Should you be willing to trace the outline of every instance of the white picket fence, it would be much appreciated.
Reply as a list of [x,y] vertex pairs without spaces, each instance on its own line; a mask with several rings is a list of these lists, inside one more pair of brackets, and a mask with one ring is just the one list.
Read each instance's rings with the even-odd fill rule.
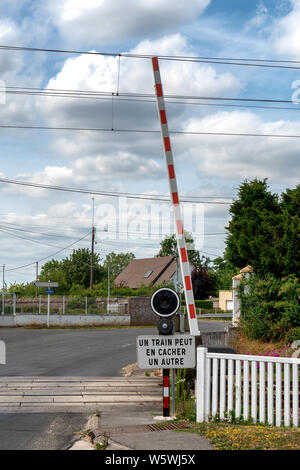
[[197,369],[196,392],[197,422],[203,422],[218,416],[222,421],[233,414],[235,418],[241,418],[245,420],[252,418],[254,424],[258,422],[277,426],[299,426],[299,379],[300,359],[216,353],[209,353],[206,347],[197,347]]

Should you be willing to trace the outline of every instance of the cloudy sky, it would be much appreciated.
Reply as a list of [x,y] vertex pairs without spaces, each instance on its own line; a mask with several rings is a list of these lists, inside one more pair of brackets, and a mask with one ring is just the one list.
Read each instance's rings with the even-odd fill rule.
[[[0,7],[0,71],[1,89],[0,120],[1,157],[0,178],[42,185],[120,193],[120,198],[94,194],[94,217],[96,229],[96,250],[104,258],[109,251],[133,251],[137,257],[149,257],[157,254],[161,236],[173,232],[169,203],[163,201],[169,194],[155,101],[151,96],[142,98],[137,95],[153,95],[153,75],[149,56],[202,57],[207,61],[159,60],[165,95],[174,95],[166,103],[180,196],[194,202],[183,204],[185,227],[194,234],[197,247],[210,259],[223,254],[229,202],[235,197],[239,185],[244,179],[268,178],[271,191],[279,193],[298,184],[300,139],[225,135],[229,134],[300,135],[300,106],[292,102],[300,98],[300,28],[300,0],[226,0],[137,0],[34,0],[2,0]],[[60,259],[70,254],[73,248],[90,247],[93,207],[92,194],[63,191],[1,182],[0,268],[5,265],[5,283],[32,281],[37,267],[53,257]],[[10,128],[4,126],[55,127],[51,130]],[[127,198],[125,194],[151,195],[152,200]],[[7,49],[2,46],[41,49],[43,51]],[[216,57],[235,64],[217,63]],[[273,65],[269,67],[243,65],[248,64]],[[49,90],[38,96],[38,90]]]

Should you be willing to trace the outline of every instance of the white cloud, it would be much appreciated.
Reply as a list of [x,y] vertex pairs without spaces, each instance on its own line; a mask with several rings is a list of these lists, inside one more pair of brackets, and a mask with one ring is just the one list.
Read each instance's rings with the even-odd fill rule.
[[188,7],[185,0],[163,0],[141,0],[137,2],[133,0],[91,0],[53,0],[43,7],[52,19],[54,25],[68,42],[84,44],[107,43],[119,43],[132,38],[143,37],[172,30],[183,24],[195,20],[205,9],[209,4],[211,0],[189,0]]
[[[161,166],[154,160],[162,157],[160,134],[155,135],[139,133],[119,133],[103,132],[91,132],[64,133],[56,134],[52,145],[55,153],[61,157],[72,161],[73,178],[81,178],[88,170],[92,181],[96,176],[102,179],[109,178],[113,179],[122,178],[125,174],[129,178],[159,178],[162,174]],[[90,128],[159,130],[159,125],[155,100],[151,103],[115,100],[79,99],[41,98],[38,103],[39,110],[48,124],[53,126]],[[49,80],[47,87],[52,89],[91,90],[96,91],[115,92],[118,79],[118,58],[92,55],[82,55],[67,60],[58,74]],[[180,94],[212,95],[240,89],[242,85],[235,76],[228,72],[218,74],[213,67],[194,63],[169,62],[161,63],[165,93]],[[150,59],[121,59],[119,82],[121,93],[153,93],[153,75]],[[148,54],[154,51],[160,54],[194,54],[185,38],[179,34],[166,36],[156,41],[144,41],[130,51],[133,53]],[[181,128],[186,107],[170,107],[167,112],[170,125]]]
[[[198,169],[199,173],[226,179],[262,178],[269,177],[278,182],[285,182],[289,184],[297,184],[299,172],[299,161],[300,143],[299,139],[256,137],[210,136],[201,135],[190,137],[188,146],[185,153],[186,157],[192,158]],[[218,112],[202,119],[191,119],[187,124],[184,130],[189,131],[240,133],[275,134],[300,135],[300,121],[287,121],[283,120],[273,121],[264,121],[252,112],[233,111],[235,112]]]
[[[20,54],[2,50],[0,56],[0,78],[3,80],[8,80],[12,74],[19,70],[22,64],[22,59]],[[20,31],[16,23],[10,18],[0,17],[0,43],[4,45],[7,44],[15,44],[19,42],[20,36]]]
[[[105,190],[114,190],[118,181],[130,181],[138,179],[143,181],[164,178],[165,176],[165,170],[155,159],[148,159],[126,152],[117,152],[113,156],[99,155],[92,157],[79,158],[71,161],[69,166],[48,165],[42,170],[16,174],[15,179],[19,181],[54,186],[61,186],[96,189],[101,180],[101,188]],[[1,192],[8,194],[13,194],[20,193],[35,198],[55,196],[53,191],[47,189],[35,187],[34,191],[31,186],[13,185],[8,185],[4,183],[0,183]],[[0,173],[0,177],[7,178],[4,174]],[[113,188],[111,182],[115,182]]]
[[[0,94],[0,120],[2,124],[19,124],[23,125],[30,124],[35,121],[35,107],[33,98],[16,93],[16,90],[12,90],[10,87],[19,85],[24,87],[28,86],[32,87],[40,85],[40,78],[36,62],[32,60],[30,66],[25,52],[6,50],[2,49],[0,52],[0,88],[5,90],[4,95]],[[6,45],[25,44],[25,40],[26,34],[22,30],[22,26],[15,22],[11,17],[1,16],[1,7],[3,10],[3,4],[0,7],[0,45]],[[12,135],[11,131],[2,130],[2,135],[4,134],[8,136]],[[25,131],[21,131],[16,135],[19,137]]]
[[96,180],[100,178],[118,179],[124,177],[128,179],[135,178],[151,179],[165,177],[165,172],[156,160],[151,159],[147,159],[125,152],[120,152],[112,157],[110,156],[102,155],[95,157],[89,157],[77,159],[74,163],[77,175],[81,175],[81,178],[85,179],[87,178]]
[[252,19],[246,23],[245,30],[248,31],[252,29],[252,28],[257,29],[261,29],[264,25],[268,18],[269,11],[265,4],[261,1],[257,5],[256,9],[256,13]]
[[[119,58],[99,55],[82,55],[75,58],[67,59],[60,72],[49,80],[46,88],[53,88],[96,91],[113,93],[117,91],[117,84],[119,79],[119,92],[153,93],[153,78],[152,67],[150,59],[121,58],[120,67],[120,73],[118,77]],[[219,73],[211,66],[191,62],[161,61],[161,67],[165,93],[198,94],[204,93],[211,94],[242,89],[242,85],[237,77],[229,72]],[[156,40],[144,40],[128,52],[132,54],[144,55],[182,55],[191,56],[195,53],[189,45],[187,39],[180,34],[169,35]],[[58,107],[52,100],[49,106]],[[67,108],[66,104],[62,105]]]
[[290,0],[290,2],[292,9],[286,16],[282,17],[275,22],[273,30],[271,37],[273,43],[276,50],[279,54],[287,56],[286,58],[300,59],[299,47],[300,39],[300,30],[299,26],[300,22],[300,0]]

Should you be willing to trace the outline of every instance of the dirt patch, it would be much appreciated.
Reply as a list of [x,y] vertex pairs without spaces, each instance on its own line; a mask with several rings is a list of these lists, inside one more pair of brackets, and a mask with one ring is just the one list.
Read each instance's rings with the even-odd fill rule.
[[265,355],[270,356],[287,357],[291,357],[294,350],[286,345],[282,342],[273,342],[265,343],[257,340],[253,340],[246,338],[240,331],[235,340],[231,342],[231,345],[235,350],[238,354]]
[[149,370],[140,369],[137,364],[138,363],[132,363],[122,368],[121,371],[122,376],[129,377],[133,375],[149,376],[156,377],[162,376],[162,371],[161,369]]

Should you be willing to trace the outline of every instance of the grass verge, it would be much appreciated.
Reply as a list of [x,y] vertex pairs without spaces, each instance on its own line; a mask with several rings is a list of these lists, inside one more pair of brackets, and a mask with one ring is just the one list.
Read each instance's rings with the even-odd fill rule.
[[279,356],[290,357],[294,351],[293,349],[288,347],[284,342],[270,342],[266,343],[261,341],[249,339],[243,335],[241,331],[239,331],[235,338],[230,344],[237,353],[238,354],[266,355],[275,356]]
[[275,428],[267,426],[247,425],[239,425],[228,423],[215,423],[192,423],[190,428],[179,432],[188,432],[197,433],[208,439],[213,446],[215,450],[300,450],[300,428]]

